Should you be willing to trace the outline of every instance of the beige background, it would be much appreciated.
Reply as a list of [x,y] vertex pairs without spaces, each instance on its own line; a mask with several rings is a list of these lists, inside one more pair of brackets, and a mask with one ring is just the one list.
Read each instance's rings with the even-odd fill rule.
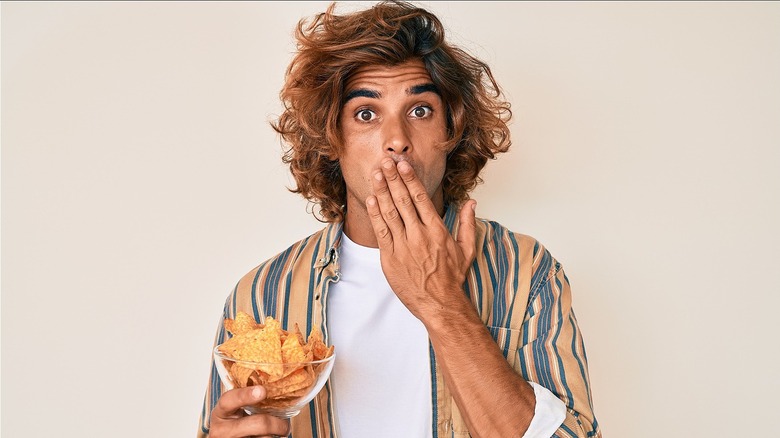
[[[281,163],[279,142],[267,123],[279,110],[277,96],[293,47],[290,34],[297,19],[323,10],[328,3],[106,3],[3,2],[2,13],[2,433],[9,437],[188,437],[194,435],[209,365],[210,345],[224,299],[239,277],[258,263],[321,226],[306,213],[306,203],[284,189],[292,182]],[[597,417],[608,437],[722,437],[772,435],[780,393],[778,325],[780,102],[780,4],[715,2],[483,3],[428,3],[450,29],[452,39],[488,61],[514,106],[514,150],[487,166],[484,185],[475,192],[478,214],[540,239],[564,265],[573,286],[575,308],[586,340]]]

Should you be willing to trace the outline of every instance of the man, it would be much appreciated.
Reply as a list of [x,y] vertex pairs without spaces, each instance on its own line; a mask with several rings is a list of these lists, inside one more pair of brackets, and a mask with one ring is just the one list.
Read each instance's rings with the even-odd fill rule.
[[[297,323],[308,331],[317,324],[336,348],[336,363],[329,383],[308,407],[290,421],[263,415],[243,416],[241,407],[261,400],[266,395],[262,386],[223,392],[213,370],[206,396],[199,435],[213,438],[254,436],[333,437],[600,437],[591,404],[584,347],[572,310],[569,283],[559,263],[533,238],[510,232],[497,223],[475,218],[475,201],[467,198],[487,160],[509,148],[508,109],[487,65],[445,42],[441,22],[428,12],[408,4],[390,2],[344,16],[335,15],[333,5],[309,24],[302,22],[297,31],[298,52],[291,64],[282,94],[285,110],[274,127],[290,147],[284,156],[297,182],[296,192],[317,203],[327,226],[243,276],[226,303],[223,320],[242,310],[261,318],[270,314],[288,328]],[[220,324],[215,343],[226,341],[225,328]]]

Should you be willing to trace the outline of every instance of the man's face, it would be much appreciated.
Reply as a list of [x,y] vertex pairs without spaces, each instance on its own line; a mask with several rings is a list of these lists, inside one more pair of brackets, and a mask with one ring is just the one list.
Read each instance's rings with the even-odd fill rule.
[[439,211],[443,210],[442,181],[445,169],[447,151],[442,144],[447,140],[446,123],[446,110],[422,61],[414,60],[393,67],[371,66],[361,68],[348,80],[345,90],[346,100],[340,112],[340,124],[343,142],[343,148],[339,156],[340,164],[347,188],[347,215],[365,214],[365,200],[372,192],[371,179],[382,158],[389,157],[396,161],[406,160],[410,163]]

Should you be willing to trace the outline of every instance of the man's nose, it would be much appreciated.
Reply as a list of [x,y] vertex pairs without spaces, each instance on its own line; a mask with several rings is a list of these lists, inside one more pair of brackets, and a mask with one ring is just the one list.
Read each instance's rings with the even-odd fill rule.
[[384,145],[384,150],[387,154],[394,155],[408,154],[412,151],[412,147],[408,127],[405,118],[401,117],[386,120],[383,127]]

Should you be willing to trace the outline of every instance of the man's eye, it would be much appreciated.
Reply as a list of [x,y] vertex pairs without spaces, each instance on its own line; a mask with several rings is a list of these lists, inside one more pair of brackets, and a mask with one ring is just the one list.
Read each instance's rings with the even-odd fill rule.
[[426,106],[418,106],[413,109],[411,115],[416,118],[423,118],[428,116],[432,113],[432,109]]
[[364,109],[360,110],[357,114],[357,118],[362,121],[369,121],[373,120],[374,116],[375,116],[372,110]]

